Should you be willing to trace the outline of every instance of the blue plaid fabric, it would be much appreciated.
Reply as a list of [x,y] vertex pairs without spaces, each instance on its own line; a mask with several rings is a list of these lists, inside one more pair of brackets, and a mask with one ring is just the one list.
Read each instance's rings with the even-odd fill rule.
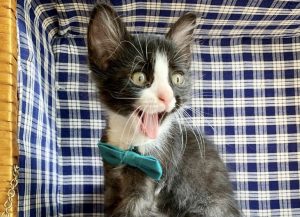
[[[198,15],[199,26],[195,33],[196,40],[193,49],[192,71],[194,78],[193,96],[187,118],[191,124],[200,128],[216,145],[222,157],[228,166],[236,197],[245,216],[300,216],[300,156],[300,19],[300,3],[296,1],[237,1],[204,0],[200,1],[146,1],[114,1],[110,2],[126,22],[129,32],[161,34],[166,33],[168,25],[185,12],[194,10]],[[25,217],[68,216],[103,216],[103,175],[102,162],[98,152],[97,143],[105,126],[105,122],[95,86],[90,78],[87,64],[86,31],[90,13],[95,1],[71,0],[19,0],[17,13],[19,46],[19,82],[18,89],[20,104],[19,109],[20,184],[19,189],[19,216]]]

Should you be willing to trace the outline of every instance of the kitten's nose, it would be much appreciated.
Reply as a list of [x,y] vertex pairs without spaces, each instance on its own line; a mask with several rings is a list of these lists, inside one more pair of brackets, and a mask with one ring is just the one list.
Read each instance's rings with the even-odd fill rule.
[[172,98],[172,94],[170,94],[167,92],[160,92],[158,95],[158,99],[162,102],[163,102],[166,108],[166,110],[169,106],[171,102]]

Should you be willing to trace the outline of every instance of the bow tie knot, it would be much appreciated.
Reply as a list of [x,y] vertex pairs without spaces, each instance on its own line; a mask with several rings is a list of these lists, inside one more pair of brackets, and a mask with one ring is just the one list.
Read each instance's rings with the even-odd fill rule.
[[125,150],[125,151],[118,148],[109,144],[100,142],[98,145],[99,149],[100,149],[100,153],[104,161],[114,166],[123,165],[128,165],[132,167],[134,167],[140,170],[150,177],[156,180],[160,180],[162,175],[162,168],[160,162],[155,158],[151,156],[145,156],[131,150]]
[[124,153],[121,158],[120,164],[126,164],[130,163],[128,162],[129,160],[127,159],[131,159],[130,158],[129,154],[130,156],[130,151],[128,150],[126,151],[124,151]]

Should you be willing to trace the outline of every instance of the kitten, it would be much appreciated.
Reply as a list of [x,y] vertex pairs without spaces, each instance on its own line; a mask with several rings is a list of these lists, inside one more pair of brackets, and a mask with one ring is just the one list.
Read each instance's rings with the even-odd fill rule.
[[152,156],[159,160],[162,166],[163,172],[161,180],[154,180],[138,169],[127,165],[114,166],[104,161],[105,177],[105,210],[106,216],[115,217],[197,217],[201,216],[214,217],[228,217],[241,216],[233,196],[226,169],[212,145],[191,129],[178,121],[183,111],[183,107],[190,97],[189,93],[191,86],[191,75],[189,71],[191,55],[190,51],[192,42],[193,31],[196,26],[196,16],[191,13],[185,14],[173,25],[165,36],[149,35],[130,35],[121,20],[110,6],[103,4],[98,4],[93,10],[88,30],[88,48],[90,68],[100,92],[100,100],[106,109],[108,117],[108,127],[102,140],[119,148],[125,150],[135,147],[142,155]]

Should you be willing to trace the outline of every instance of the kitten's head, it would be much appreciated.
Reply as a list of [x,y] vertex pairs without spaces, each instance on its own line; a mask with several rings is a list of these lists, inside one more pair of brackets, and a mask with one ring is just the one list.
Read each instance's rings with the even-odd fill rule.
[[106,105],[110,113],[116,113],[134,124],[127,124],[127,127],[134,126],[133,132],[138,136],[150,139],[154,139],[158,136],[166,121],[167,117],[180,107],[188,100],[191,84],[189,71],[191,54],[190,49],[192,41],[192,37],[195,26],[196,17],[193,13],[188,13],[184,15],[173,25],[165,36],[145,35],[138,35],[134,36],[128,33],[123,23],[112,8],[105,4],[101,4],[96,6],[92,13],[88,31],[88,47],[90,67],[99,89],[102,103]]

